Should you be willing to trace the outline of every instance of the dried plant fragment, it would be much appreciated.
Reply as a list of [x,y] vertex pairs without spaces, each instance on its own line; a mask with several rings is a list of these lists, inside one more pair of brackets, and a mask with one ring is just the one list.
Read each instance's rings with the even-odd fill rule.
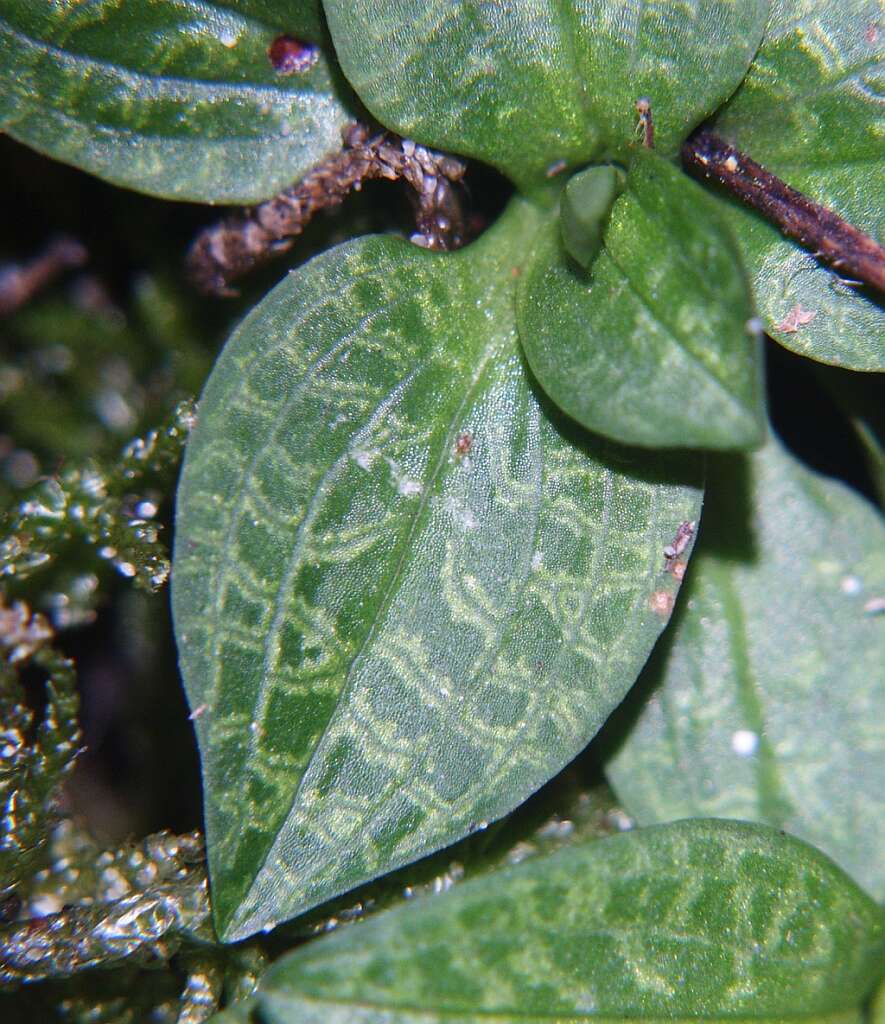
[[644,147],[650,149],[654,148],[654,128],[650,100],[646,97],[641,97],[635,101],[635,109],[639,118],[639,129],[642,133],[643,143]]
[[[686,549],[694,536],[697,523],[693,521],[683,521],[678,527],[674,538],[663,550],[665,561],[665,570],[676,575],[674,571],[679,559]],[[684,575],[684,565],[682,571]]]
[[66,237],[61,237],[49,243],[43,253],[27,263],[0,267],[0,315],[10,315],[26,303],[65,271],[84,265],[88,257],[86,249],[76,240]]
[[815,311],[805,311],[798,302],[776,326],[776,329],[785,334],[795,333],[803,326],[813,321],[817,314]]
[[469,431],[465,431],[458,436],[455,447],[456,455],[463,457],[469,454],[473,445],[473,436]]
[[318,62],[318,51],[316,46],[287,35],[281,35],[274,40],[268,50],[268,57],[275,70],[282,75],[288,75],[305,72]]
[[366,127],[358,124],[348,132],[343,150],[312,170],[304,179],[278,196],[201,232],[187,254],[188,273],[197,287],[206,294],[235,295],[229,283],[272,255],[286,251],[318,211],[339,205],[351,191],[358,191],[364,182],[373,179],[404,180],[413,188],[417,209],[417,230],[410,240],[425,248],[444,250],[460,247],[466,237],[457,185],[466,171],[462,162],[386,132],[370,136]]

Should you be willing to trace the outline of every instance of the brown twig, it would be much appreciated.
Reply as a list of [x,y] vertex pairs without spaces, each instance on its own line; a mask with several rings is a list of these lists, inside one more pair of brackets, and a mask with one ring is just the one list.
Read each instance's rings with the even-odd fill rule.
[[25,304],[64,271],[84,264],[88,257],[85,247],[75,240],[67,237],[60,237],[50,242],[42,254],[22,265],[11,264],[0,268],[0,315],[10,315]]
[[193,243],[187,257],[188,274],[199,289],[207,294],[236,295],[229,283],[269,257],[290,247],[294,237],[300,234],[317,211],[339,205],[351,191],[357,191],[370,179],[404,180],[415,190],[417,231],[411,241],[430,249],[453,249],[464,243],[464,228],[460,199],[455,184],[461,180],[466,169],[460,161],[434,152],[407,139],[383,132],[370,137],[367,127],[358,124],[349,131],[341,151],[309,172],[304,179],[279,195],[203,231]]
[[710,131],[702,130],[692,135],[682,147],[682,158],[685,165],[706,177],[715,179],[778,226],[787,235],[830,264],[838,271],[885,291],[885,249],[874,240],[832,212],[782,181],[744,154]]

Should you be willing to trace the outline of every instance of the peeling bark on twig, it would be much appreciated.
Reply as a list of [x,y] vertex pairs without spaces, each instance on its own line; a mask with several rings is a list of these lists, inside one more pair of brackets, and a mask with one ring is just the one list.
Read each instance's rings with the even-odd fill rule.
[[197,287],[207,294],[236,295],[229,283],[272,255],[289,249],[293,238],[302,232],[317,211],[339,205],[350,192],[359,190],[364,182],[371,179],[404,180],[415,190],[417,230],[411,241],[428,249],[455,249],[464,243],[464,225],[457,185],[465,173],[464,164],[452,157],[440,154],[386,132],[369,137],[368,128],[358,124],[349,131],[342,151],[310,171],[302,181],[270,200],[227,219],[201,232],[187,254],[188,273]]
[[688,139],[681,150],[684,164],[706,177],[715,179],[778,226],[783,232],[842,273],[881,290],[885,290],[885,249],[874,240],[834,213],[785,183],[744,154],[710,131],[701,130]]

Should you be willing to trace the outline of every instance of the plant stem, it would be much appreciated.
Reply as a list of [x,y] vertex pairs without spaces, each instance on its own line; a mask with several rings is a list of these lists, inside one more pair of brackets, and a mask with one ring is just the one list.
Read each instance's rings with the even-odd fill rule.
[[686,166],[709,178],[714,178],[775,224],[786,234],[830,264],[838,271],[881,290],[885,290],[885,249],[874,240],[834,213],[785,183],[738,150],[710,131],[702,130],[692,135],[682,147],[682,158]]

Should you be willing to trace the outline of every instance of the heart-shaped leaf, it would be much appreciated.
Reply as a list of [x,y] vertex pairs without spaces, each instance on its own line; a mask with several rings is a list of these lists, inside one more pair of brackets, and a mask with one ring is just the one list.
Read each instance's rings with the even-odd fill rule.
[[528,190],[543,182],[548,172],[601,157],[622,155],[637,139],[636,100],[650,98],[656,125],[656,145],[672,155],[693,126],[715,111],[740,83],[762,36],[770,0],[698,0],[690,4],[625,4],[620,0],[515,0],[505,5],[479,5],[469,0],[326,0],[325,5],[336,49],[346,75],[366,105],[385,125],[430,145],[487,160]]
[[[716,130],[768,169],[880,241],[885,240],[885,208],[881,199],[885,160],[881,131],[881,93],[885,68],[885,25],[878,0],[773,0],[771,20],[762,45],[742,86],[715,121]],[[753,276],[756,302],[768,333],[787,348],[817,360],[859,370],[885,369],[885,314],[880,293],[848,283],[753,212],[734,203],[732,221],[740,247]]]
[[[282,189],[340,146],[342,127],[352,119],[350,93],[335,64],[326,58],[319,0],[240,0],[236,4],[199,0],[156,3],[151,0],[99,0],[75,5],[47,0],[4,0],[0,7],[0,128],[22,142],[117,184],[168,198],[231,203],[261,200]],[[288,36],[286,59],[271,60],[269,48],[280,35]]]
[[173,600],[182,667],[201,747],[213,902],[219,931],[227,939],[239,939],[449,843],[512,809],[574,757],[627,692],[672,608],[676,579],[662,570],[662,552],[680,522],[697,518],[699,495],[696,463],[671,463],[592,442],[541,410],[527,382],[515,340],[513,293],[520,255],[540,216],[520,200],[473,246],[451,255],[428,253],[395,238],[370,236],[330,251],[286,279],[249,315],[216,364],[202,400],[179,491]]
[[842,485],[807,471],[773,439],[762,452],[711,465],[710,496],[684,597],[664,644],[652,659],[644,681],[654,690],[609,768],[609,776],[627,810],[645,824],[694,814],[760,820],[786,829],[824,849],[876,897],[885,899],[885,750],[881,741],[881,715],[885,694],[885,622],[880,610],[885,593],[885,527],[877,511]]
[[513,1024],[526,1021],[635,1020],[831,1020],[848,1021],[876,983],[885,949],[883,911],[825,856],[796,839],[759,826],[697,819],[643,830],[572,847],[462,885],[443,896],[417,901],[308,945],[282,958],[266,974],[256,995],[260,1018],[268,1024],[463,1024],[484,1020]]
[[733,242],[713,199],[674,166],[652,153],[641,153],[629,171],[625,193],[614,202],[603,237],[603,247],[587,272],[568,256],[557,223],[549,223],[541,233],[519,291],[518,322],[520,337],[532,371],[555,402],[584,426],[624,442],[653,446],[744,448],[759,444],[764,435],[760,339],[754,327],[749,290]]

